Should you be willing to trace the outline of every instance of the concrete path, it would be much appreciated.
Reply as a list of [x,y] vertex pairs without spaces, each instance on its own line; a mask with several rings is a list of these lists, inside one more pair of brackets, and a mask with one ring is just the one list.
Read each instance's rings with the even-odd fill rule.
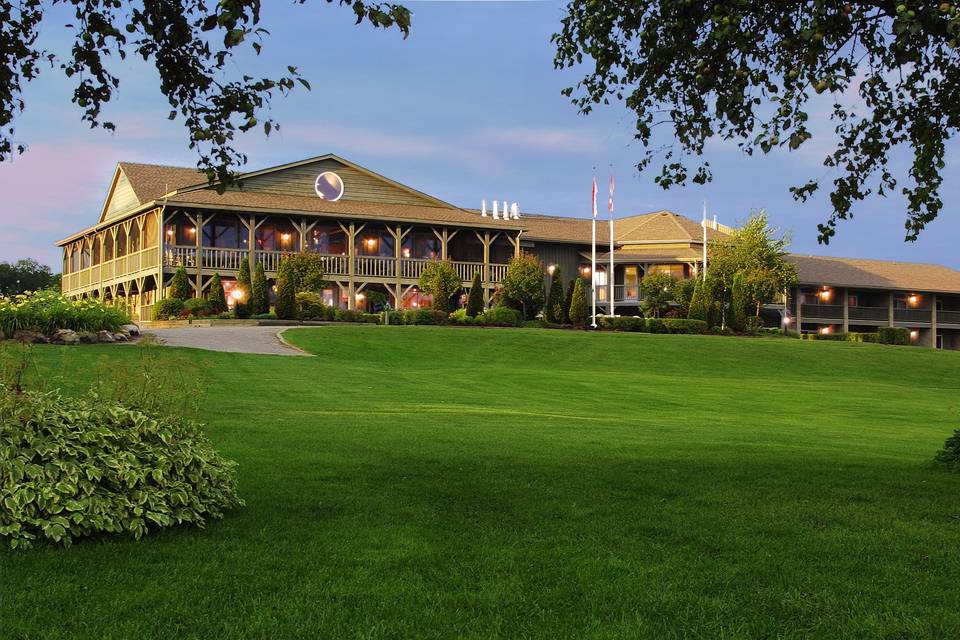
[[216,351],[258,354],[300,356],[312,355],[284,343],[279,334],[288,327],[262,326],[214,327],[187,327],[145,330],[145,335],[153,335],[161,343],[170,346],[195,348]]

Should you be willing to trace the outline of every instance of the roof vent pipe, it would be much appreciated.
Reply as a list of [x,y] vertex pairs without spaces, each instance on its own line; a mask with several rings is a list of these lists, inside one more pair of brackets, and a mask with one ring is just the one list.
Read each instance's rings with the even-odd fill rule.
[[513,202],[511,206],[511,218],[515,220],[519,220],[519,206],[517,202]]
[[488,217],[487,210],[486,199],[482,200],[481,216],[484,217]]
[[713,229],[716,230],[718,229],[718,224],[717,215],[715,214],[713,218]]
[[504,220],[508,220],[510,216],[509,217],[509,212],[508,203],[505,199],[502,203],[503,209],[502,208],[503,214],[503,218]]
[[495,220],[499,219],[498,201],[494,200],[493,203],[492,216]]

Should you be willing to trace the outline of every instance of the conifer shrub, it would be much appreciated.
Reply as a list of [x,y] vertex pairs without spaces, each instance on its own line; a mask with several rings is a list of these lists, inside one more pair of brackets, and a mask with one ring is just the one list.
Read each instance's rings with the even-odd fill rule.
[[235,287],[241,293],[240,300],[235,300],[234,307],[234,314],[239,319],[245,319],[250,317],[251,313],[251,277],[250,273],[249,260],[243,259],[241,263]]
[[293,273],[288,263],[282,260],[277,275],[277,289],[274,310],[279,319],[291,320],[297,318],[300,300],[298,296],[302,294],[313,294],[304,298],[305,303],[309,304],[315,301],[313,297],[320,298],[318,293],[306,291],[297,291]]
[[571,324],[570,312],[573,294],[575,287],[576,279],[571,279],[565,291],[562,315],[561,320],[561,324]]
[[178,318],[184,309],[184,301],[176,298],[167,298],[157,302],[154,306],[153,313],[153,320],[166,320],[172,318]]
[[495,307],[486,311],[483,315],[483,323],[488,326],[519,327],[523,321],[523,314],[521,311],[507,307]]
[[180,266],[176,271],[170,283],[168,293],[168,297],[184,300],[190,299],[194,297],[194,290],[190,283],[188,275],[184,267]]
[[[323,302],[321,294],[314,292],[298,292],[295,297],[297,311],[298,309],[297,317],[304,320],[324,320],[326,316],[326,311],[327,307]],[[278,303],[277,308],[280,309],[280,299],[278,295]],[[288,318],[279,318],[282,319],[290,319]]]
[[551,283],[544,312],[544,318],[548,323],[559,324],[563,324],[567,321],[564,314],[564,304],[565,296],[562,283],[562,275],[559,267],[554,267],[554,272],[551,278]]
[[589,321],[589,310],[587,304],[586,294],[584,282],[583,278],[576,278],[571,299],[569,313],[569,317],[572,324],[577,327],[585,327]]
[[209,284],[207,298],[210,302],[213,313],[219,314],[225,312],[228,308],[225,293],[219,273],[215,273]]
[[268,283],[265,274],[264,268],[262,262],[257,262],[252,283],[251,296],[251,313],[255,315],[268,313],[270,309]]
[[481,276],[478,271],[473,277],[465,311],[466,316],[473,318],[482,313],[484,308],[483,291],[481,280]]
[[743,271],[738,271],[733,275],[731,290],[731,307],[730,326],[734,331],[741,332],[745,331],[747,320],[747,308],[750,302],[748,293],[745,286],[744,275]]
[[960,428],[954,431],[953,435],[946,440],[944,446],[935,456],[934,460],[936,464],[951,472],[960,473]]

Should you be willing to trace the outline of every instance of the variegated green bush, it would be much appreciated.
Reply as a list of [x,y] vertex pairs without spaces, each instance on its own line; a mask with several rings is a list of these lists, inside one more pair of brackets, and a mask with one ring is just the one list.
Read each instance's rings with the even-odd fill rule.
[[17,295],[11,298],[0,297],[0,330],[8,337],[18,330],[28,330],[49,334],[59,329],[70,329],[76,331],[118,331],[121,326],[130,322],[130,316],[124,308],[94,299],[82,299],[72,300],[55,291],[44,290]]
[[198,423],[173,416],[158,416],[95,396],[66,400],[58,392],[16,391],[11,385],[0,384],[0,536],[12,548],[25,548],[42,541],[67,545],[82,538],[103,534],[126,534],[138,539],[152,530],[182,524],[203,526],[208,519],[221,517],[224,511],[243,504],[237,494],[236,465],[217,454]]

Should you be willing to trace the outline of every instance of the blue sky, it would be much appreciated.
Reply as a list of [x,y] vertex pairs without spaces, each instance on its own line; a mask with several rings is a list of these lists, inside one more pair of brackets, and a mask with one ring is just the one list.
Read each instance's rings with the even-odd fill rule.
[[[803,204],[794,202],[786,189],[813,177],[831,176],[820,163],[829,146],[829,122],[820,117],[813,138],[800,152],[775,151],[766,156],[746,157],[734,145],[711,144],[706,155],[714,169],[714,183],[662,190],[653,183],[654,168],[640,177],[633,168],[643,149],[632,138],[633,120],[618,104],[582,117],[559,91],[577,79],[577,73],[553,70],[550,36],[558,29],[564,6],[557,2],[412,2],[413,29],[406,41],[397,32],[354,26],[351,12],[320,1],[301,6],[271,1],[264,9],[264,25],[272,32],[259,59],[237,61],[242,72],[275,73],[293,63],[314,87],[274,101],[271,114],[283,125],[279,136],[248,135],[239,142],[254,169],[333,151],[382,174],[462,206],[477,207],[482,198],[518,201],[524,211],[589,216],[590,179],[595,166],[602,190],[610,164],[616,175],[618,216],[666,208],[698,219],[703,198],[723,223],[742,221],[754,208],[765,208],[776,225],[791,233],[795,252],[940,263],[960,269],[960,219],[955,215],[960,189],[948,176],[943,193],[946,208],[916,243],[903,243],[904,200],[899,196],[871,199],[859,205],[828,248],[816,244],[816,225],[828,216],[825,197]],[[31,256],[58,267],[60,257],[53,242],[95,222],[116,160],[124,160],[193,166],[196,161],[180,124],[166,120],[169,109],[158,90],[155,72],[140,62],[129,61],[117,67],[123,79],[117,98],[106,110],[119,127],[116,133],[88,129],[80,120],[80,111],[69,102],[72,83],[50,70],[26,90],[27,110],[17,123],[17,138],[30,144],[28,153],[0,166],[0,187],[5,195],[1,209],[0,261]],[[64,50],[65,34],[52,23],[43,33],[44,44]],[[951,173],[959,147],[951,144],[946,172]]]

